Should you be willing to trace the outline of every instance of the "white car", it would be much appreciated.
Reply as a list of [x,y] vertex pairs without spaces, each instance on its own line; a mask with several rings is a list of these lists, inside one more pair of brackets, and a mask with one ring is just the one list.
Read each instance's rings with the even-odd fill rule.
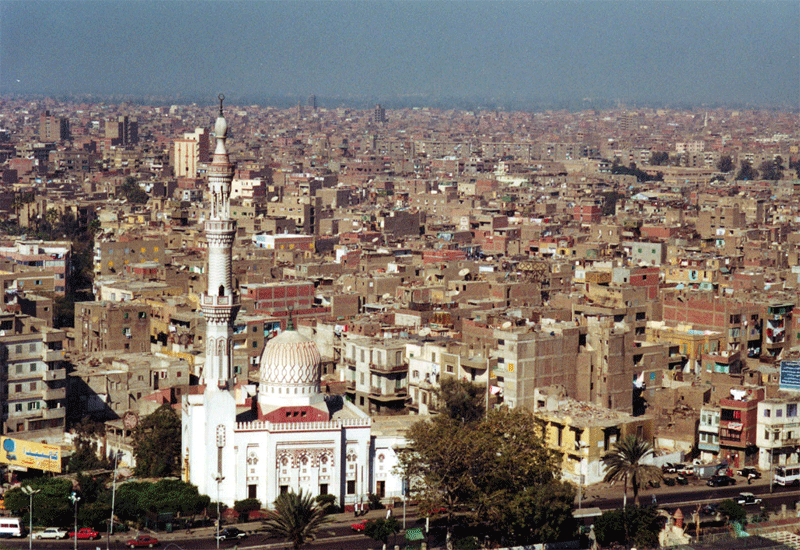
[[34,533],[34,538],[39,539],[65,539],[68,535],[67,531],[57,528],[47,528],[42,531]]

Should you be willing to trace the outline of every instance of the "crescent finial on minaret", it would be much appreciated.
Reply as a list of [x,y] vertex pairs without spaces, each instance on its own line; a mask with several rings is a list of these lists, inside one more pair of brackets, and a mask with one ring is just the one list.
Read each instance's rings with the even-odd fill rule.
[[220,93],[218,96],[219,102],[220,103],[219,110],[219,115],[222,116],[223,116],[223,102],[225,98],[224,94]]

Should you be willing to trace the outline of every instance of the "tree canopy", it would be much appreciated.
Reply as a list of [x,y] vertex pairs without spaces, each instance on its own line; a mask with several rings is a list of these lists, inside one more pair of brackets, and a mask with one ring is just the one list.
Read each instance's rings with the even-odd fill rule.
[[762,179],[774,181],[780,180],[783,176],[783,170],[781,162],[777,159],[772,161],[765,161],[760,164],[758,169]]
[[135,178],[129,175],[117,189],[117,197],[124,198],[129,202],[135,204],[143,204],[147,203],[149,196],[139,185]]
[[179,416],[169,404],[164,404],[151,414],[143,418],[133,433],[133,451],[136,458],[136,464],[135,471],[137,475],[145,477],[164,477],[177,474],[181,471],[179,463],[181,450],[181,421]]
[[604,547],[616,544],[641,548],[653,548],[658,547],[658,534],[662,526],[662,521],[658,516],[656,508],[652,506],[643,507],[633,506],[628,506],[622,509],[606,511],[600,517],[596,519],[594,525],[597,542]]
[[650,444],[634,434],[630,434],[615,443],[612,449],[602,456],[602,460],[607,470],[604,481],[609,482],[623,481],[624,485],[624,494],[626,501],[629,482],[633,491],[635,504],[638,505],[638,494],[640,487],[650,481],[659,481],[664,477],[661,469],[653,465],[643,463],[643,460],[654,452]]
[[314,540],[319,529],[330,520],[311,494],[300,491],[299,493],[289,492],[280,494],[274,502],[274,510],[269,511],[263,523],[267,531],[274,536],[287,540],[297,550],[310,541]]
[[740,164],[740,169],[735,178],[737,180],[754,180],[758,178],[758,171],[752,167],[752,164],[747,160],[742,160]]
[[441,380],[437,396],[441,413],[455,420],[468,423],[479,420],[485,416],[485,385],[478,385],[466,380],[460,380],[454,377],[446,377]]
[[539,428],[529,411],[500,409],[491,411],[487,418],[468,423],[444,415],[414,423],[407,434],[410,449],[400,454],[399,470],[409,481],[412,498],[418,501],[422,510],[446,510],[448,548],[452,546],[453,527],[457,514],[481,525],[486,533],[497,541],[512,544],[559,541],[570,538],[574,533],[572,508],[575,492],[571,485],[560,480],[560,455],[544,446]]
[[732,157],[729,155],[721,155],[719,160],[717,163],[717,168],[720,172],[727,173],[732,171],[735,166]]

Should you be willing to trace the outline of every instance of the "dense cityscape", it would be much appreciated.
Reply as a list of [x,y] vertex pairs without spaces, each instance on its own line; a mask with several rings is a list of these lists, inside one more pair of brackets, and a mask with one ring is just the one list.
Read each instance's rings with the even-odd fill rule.
[[[609,110],[539,111],[321,108],[313,95],[289,109],[228,103],[221,97],[206,104],[81,103],[44,98],[4,97],[0,102],[2,334],[5,509],[33,539],[54,525],[130,546],[151,545],[163,533],[223,517],[209,528],[209,540],[236,541],[248,530],[273,533],[281,499],[305,496],[369,545],[401,530],[408,543],[465,548],[574,541],[570,547],[701,545],[700,530],[729,532],[725,524],[784,522],[761,535],[798,531],[793,504],[749,507],[758,493],[800,483],[800,329],[794,321],[800,266],[800,124],[796,113],[771,110],[613,108]],[[407,503],[421,519],[427,539],[396,519]],[[109,518],[141,531],[112,537]],[[248,522],[243,531],[219,532],[220,523]],[[745,483],[752,493],[727,492],[715,487]],[[370,509],[373,515],[349,528],[354,516]],[[635,533],[614,524],[641,523]]]

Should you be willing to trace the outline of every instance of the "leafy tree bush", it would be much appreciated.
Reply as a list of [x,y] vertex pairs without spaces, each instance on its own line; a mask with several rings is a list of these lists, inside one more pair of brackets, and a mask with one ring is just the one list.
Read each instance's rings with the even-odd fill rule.
[[720,503],[718,510],[720,514],[727,518],[729,522],[738,522],[742,523],[746,522],[747,517],[747,513],[743,506],[731,499],[726,499]]
[[731,172],[734,168],[734,164],[731,155],[722,155],[717,163],[717,169],[722,172],[725,173]]
[[594,529],[597,541],[603,547],[616,544],[647,548],[658,547],[658,534],[661,528],[661,521],[654,506],[641,507],[637,506],[629,506],[625,508],[604,512],[594,523]]
[[135,474],[144,477],[163,477],[176,475],[180,472],[179,463],[181,448],[181,421],[179,416],[169,404],[164,404],[151,414],[145,417],[133,432],[133,451],[136,458]]
[[460,380],[454,377],[446,377],[441,380],[437,396],[441,413],[453,419],[461,421],[462,423],[480,420],[485,416],[485,386],[475,384],[466,380]]
[[331,494],[317,495],[316,500],[321,509],[327,514],[331,514],[339,512],[339,508],[336,504],[336,496]]
[[389,537],[397,534],[401,530],[401,525],[395,517],[392,516],[386,519],[380,518],[375,520],[371,520],[366,523],[364,529],[364,534],[370,538],[385,545],[388,544]]
[[421,509],[435,510],[444,509],[446,523],[448,547],[452,547],[452,539],[456,513],[467,515],[494,539],[515,544],[564,540],[573,537],[572,503],[575,495],[573,487],[560,481],[560,456],[545,446],[530,413],[520,409],[511,410],[499,409],[490,412],[487,419],[468,423],[444,415],[415,423],[408,432],[411,450],[400,455],[398,470],[410,481],[411,497],[419,502]]
[[740,164],[740,169],[735,178],[737,180],[755,180],[758,176],[758,172],[752,166],[750,162],[746,160],[742,160]]
[[255,498],[249,498],[247,499],[239,500],[234,502],[234,509],[239,515],[240,519],[246,519],[249,512],[254,511],[260,510],[262,508],[261,501]]

